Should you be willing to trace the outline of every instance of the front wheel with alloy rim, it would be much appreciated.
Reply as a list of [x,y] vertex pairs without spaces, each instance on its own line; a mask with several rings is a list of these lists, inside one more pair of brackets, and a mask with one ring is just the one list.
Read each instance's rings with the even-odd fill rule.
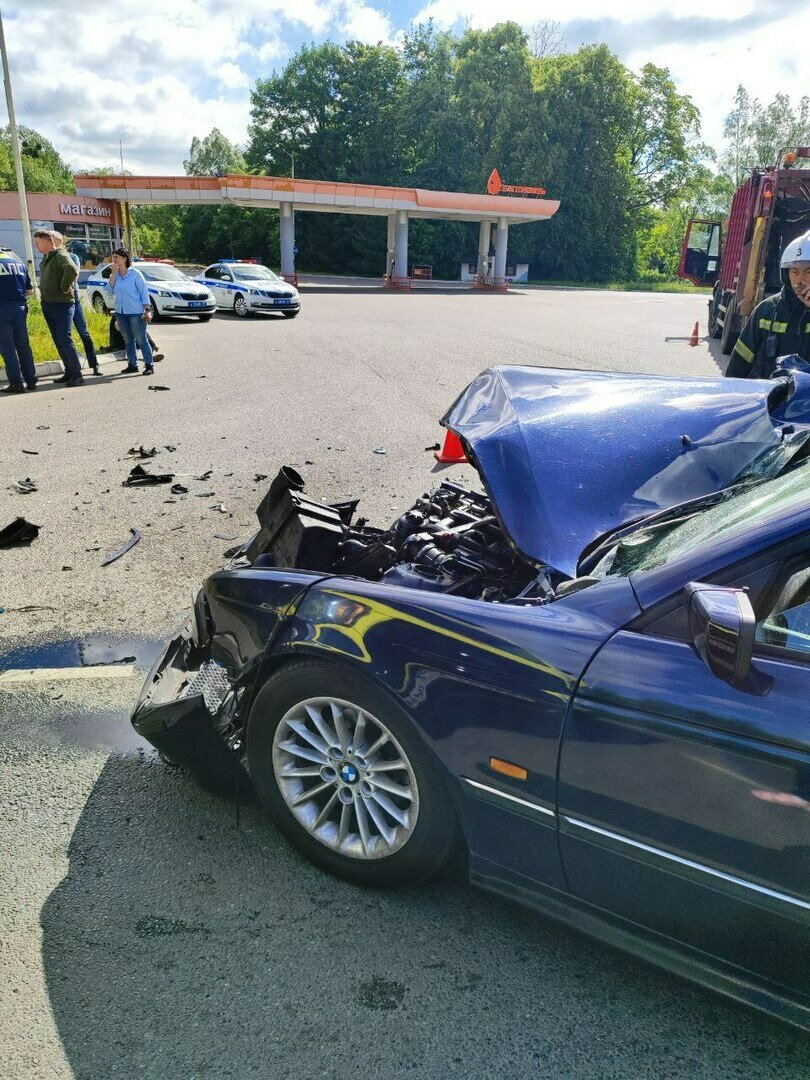
[[245,298],[241,293],[237,293],[234,300],[234,311],[237,316],[241,318],[247,317],[251,313]]
[[435,874],[449,859],[456,833],[455,818],[442,773],[406,716],[378,686],[330,662],[308,661],[292,663],[271,677],[258,694],[249,717],[247,735],[247,761],[253,785],[284,835],[312,862],[331,873],[361,885],[383,887],[417,880]]

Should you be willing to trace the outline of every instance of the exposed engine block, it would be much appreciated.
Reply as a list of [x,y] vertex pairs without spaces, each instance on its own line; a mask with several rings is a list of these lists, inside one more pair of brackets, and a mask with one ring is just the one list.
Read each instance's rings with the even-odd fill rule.
[[245,549],[246,557],[256,565],[284,565],[360,577],[423,590],[439,591],[482,600],[540,602],[552,598],[553,588],[545,570],[533,566],[519,556],[505,536],[487,496],[446,481],[416,501],[413,507],[396,519],[387,530],[372,528],[361,517],[354,521],[357,501],[330,505],[318,503],[303,494],[304,481],[294,469],[286,467],[280,471],[257,511],[261,529]]

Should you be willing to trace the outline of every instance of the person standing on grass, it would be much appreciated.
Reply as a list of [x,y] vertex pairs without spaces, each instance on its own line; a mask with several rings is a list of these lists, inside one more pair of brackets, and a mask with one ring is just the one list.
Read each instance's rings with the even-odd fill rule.
[[[99,365],[93,341],[88,329],[84,312],[80,297],[77,279],[74,289],[74,308],[73,323],[81,339],[89,366],[92,370],[94,375],[98,376],[102,374]],[[81,264],[79,258],[75,253],[68,251],[69,257],[79,272]]]
[[44,256],[40,271],[40,287],[42,311],[65,370],[64,375],[54,381],[69,387],[84,385],[79,355],[72,337],[72,327],[74,311],[74,286],[79,274],[63,245],[63,236],[54,230],[42,229],[34,232],[34,241],[39,252]]
[[27,326],[28,299],[32,294],[33,288],[26,264],[10,249],[0,247],[0,354],[5,362],[8,385],[0,393],[23,393],[36,388],[37,379]]
[[153,354],[148,340],[147,325],[152,316],[150,300],[145,278],[132,264],[129,252],[120,246],[113,252],[112,269],[108,286],[113,290],[115,297],[116,320],[125,342],[128,363],[121,373],[137,373],[136,340],[144,357],[144,375],[153,375]]

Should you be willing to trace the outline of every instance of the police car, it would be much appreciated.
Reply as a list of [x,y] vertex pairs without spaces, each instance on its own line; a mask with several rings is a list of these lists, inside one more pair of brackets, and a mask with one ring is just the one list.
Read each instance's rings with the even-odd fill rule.
[[[146,280],[154,317],[165,315],[195,315],[202,321],[209,321],[216,309],[216,301],[210,290],[201,285],[177,268],[167,264],[134,259],[132,265],[140,271]],[[91,273],[86,283],[87,294],[95,311],[113,311],[115,307],[114,295],[108,284],[112,268],[111,264],[104,264]]]
[[222,260],[207,267],[195,280],[212,291],[219,308],[233,311],[237,316],[244,317],[259,311],[270,311],[279,312],[286,318],[295,318],[300,312],[300,297],[297,289],[289,284],[267,267],[258,264],[226,260]]

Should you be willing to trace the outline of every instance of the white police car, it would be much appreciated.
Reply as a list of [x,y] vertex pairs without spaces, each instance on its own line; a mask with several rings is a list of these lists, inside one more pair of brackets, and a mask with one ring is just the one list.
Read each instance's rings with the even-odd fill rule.
[[195,280],[210,289],[216,299],[218,307],[233,311],[237,316],[244,317],[259,311],[270,311],[279,312],[286,318],[295,318],[300,312],[300,297],[297,289],[289,284],[267,267],[257,264],[223,260],[209,266]]
[[[210,290],[206,288],[177,268],[168,264],[134,259],[132,265],[140,271],[146,280],[154,317],[165,315],[195,315],[202,321],[209,321],[216,309],[216,301]],[[108,284],[112,268],[110,264],[103,264],[91,273],[86,282],[87,294],[94,309],[100,312],[107,311],[112,312],[115,307],[114,295]]]

